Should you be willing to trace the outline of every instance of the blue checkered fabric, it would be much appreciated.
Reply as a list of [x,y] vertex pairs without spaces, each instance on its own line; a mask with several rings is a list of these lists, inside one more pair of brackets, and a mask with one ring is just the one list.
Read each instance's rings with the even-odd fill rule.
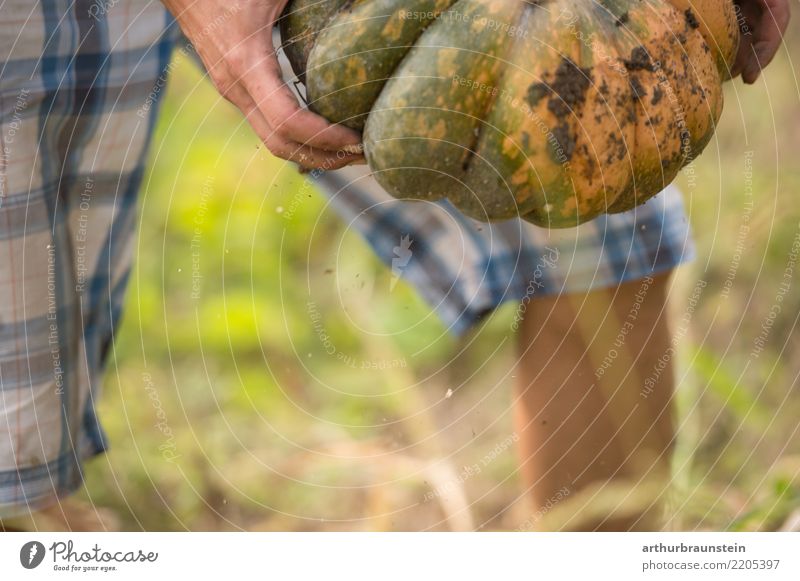
[[93,405],[121,307],[130,268],[137,192],[157,109],[156,81],[165,73],[176,27],[161,3],[149,0],[100,1],[96,0],[6,0],[0,3],[0,170],[0,518],[29,511],[77,488],[81,482],[81,460],[106,449]]
[[446,201],[434,203],[396,200],[380,188],[364,167],[351,167],[314,176],[333,206],[350,226],[359,232],[395,275],[415,286],[453,333],[460,335],[501,304],[561,293],[575,293],[613,286],[669,270],[694,256],[694,249],[680,191],[672,185],[647,203],[627,213],[604,216],[572,229],[548,230],[518,219],[489,224],[467,218]]

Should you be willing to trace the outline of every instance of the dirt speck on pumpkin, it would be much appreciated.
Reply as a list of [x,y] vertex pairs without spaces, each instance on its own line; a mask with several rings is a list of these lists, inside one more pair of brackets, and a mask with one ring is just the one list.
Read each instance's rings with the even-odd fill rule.
[[526,100],[531,107],[535,107],[541,99],[550,93],[550,88],[544,83],[539,82],[531,84],[528,88]]
[[552,129],[552,135],[554,139],[561,151],[554,151],[553,154],[554,159],[558,162],[562,162],[571,160],[573,154],[576,146],[576,140],[567,123],[565,122]]
[[663,96],[664,92],[658,85],[653,88],[653,94],[650,103],[654,106],[658,104],[661,100]]
[[684,15],[687,23],[691,28],[695,29],[699,28],[699,23],[696,17],[691,8],[687,8],[684,12]]
[[629,18],[628,12],[625,12],[621,14],[616,19],[615,25],[618,27],[623,25],[628,22]]
[[643,86],[637,76],[630,76],[630,84],[634,98],[639,99],[647,95],[647,91]]
[[642,70],[646,70],[650,72],[655,72],[655,67],[646,49],[642,46],[638,46],[631,50],[630,59],[622,61],[627,70],[631,71]]
[[571,59],[564,57],[555,73],[555,77],[551,85],[552,94],[548,102],[548,108],[557,118],[563,118],[572,112],[576,107],[584,102],[586,92],[591,84],[590,77],[591,69],[578,67]]

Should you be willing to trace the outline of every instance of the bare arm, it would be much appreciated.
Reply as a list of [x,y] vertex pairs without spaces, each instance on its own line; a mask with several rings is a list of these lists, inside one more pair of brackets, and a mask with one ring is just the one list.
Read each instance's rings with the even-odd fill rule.
[[360,136],[348,128],[330,123],[323,118],[299,106],[294,96],[282,80],[276,55],[272,43],[272,29],[288,0],[162,0],[165,5],[177,19],[182,29],[197,51],[218,91],[242,111],[257,134],[274,155],[297,162],[301,167],[335,169],[362,158],[357,152],[344,154],[342,150],[353,152],[360,142]]

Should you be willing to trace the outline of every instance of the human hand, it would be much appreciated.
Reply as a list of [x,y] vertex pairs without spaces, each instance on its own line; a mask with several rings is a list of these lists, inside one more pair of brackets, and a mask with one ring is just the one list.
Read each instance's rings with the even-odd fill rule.
[[222,96],[239,108],[268,149],[276,156],[297,162],[304,169],[318,168],[334,169],[362,160],[359,134],[344,126],[333,124],[299,105],[291,91],[283,81],[272,41],[273,28],[288,0],[161,0],[175,17],[202,60],[215,86]]
[[790,16],[789,0],[734,0],[739,9],[737,14],[740,28],[740,43],[737,56],[732,70],[732,78],[741,74],[744,82],[750,84],[756,81],[762,69],[766,67],[775,55],[782,41],[782,37],[787,27]]

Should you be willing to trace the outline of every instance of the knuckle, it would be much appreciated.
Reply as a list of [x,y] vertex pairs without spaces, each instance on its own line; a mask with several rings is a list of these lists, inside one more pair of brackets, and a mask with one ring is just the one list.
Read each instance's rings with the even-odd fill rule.
[[225,74],[215,75],[211,78],[214,87],[221,96],[230,102],[232,102],[234,93],[235,83],[229,75]]
[[225,53],[224,60],[227,67],[232,76],[236,78],[246,73],[248,60],[249,56],[249,52],[238,45],[237,47],[232,48]]
[[272,154],[282,159],[291,160],[293,152],[291,148],[283,141],[272,138],[265,141],[265,145]]
[[280,124],[273,125],[273,130],[274,134],[278,139],[285,140],[291,140],[293,137],[293,133],[290,127],[283,123],[278,123]]
[[272,96],[270,106],[265,108],[265,116],[278,134],[286,137],[295,132],[292,127],[298,124],[299,120],[295,116],[299,109],[293,102],[280,93],[277,93]]

